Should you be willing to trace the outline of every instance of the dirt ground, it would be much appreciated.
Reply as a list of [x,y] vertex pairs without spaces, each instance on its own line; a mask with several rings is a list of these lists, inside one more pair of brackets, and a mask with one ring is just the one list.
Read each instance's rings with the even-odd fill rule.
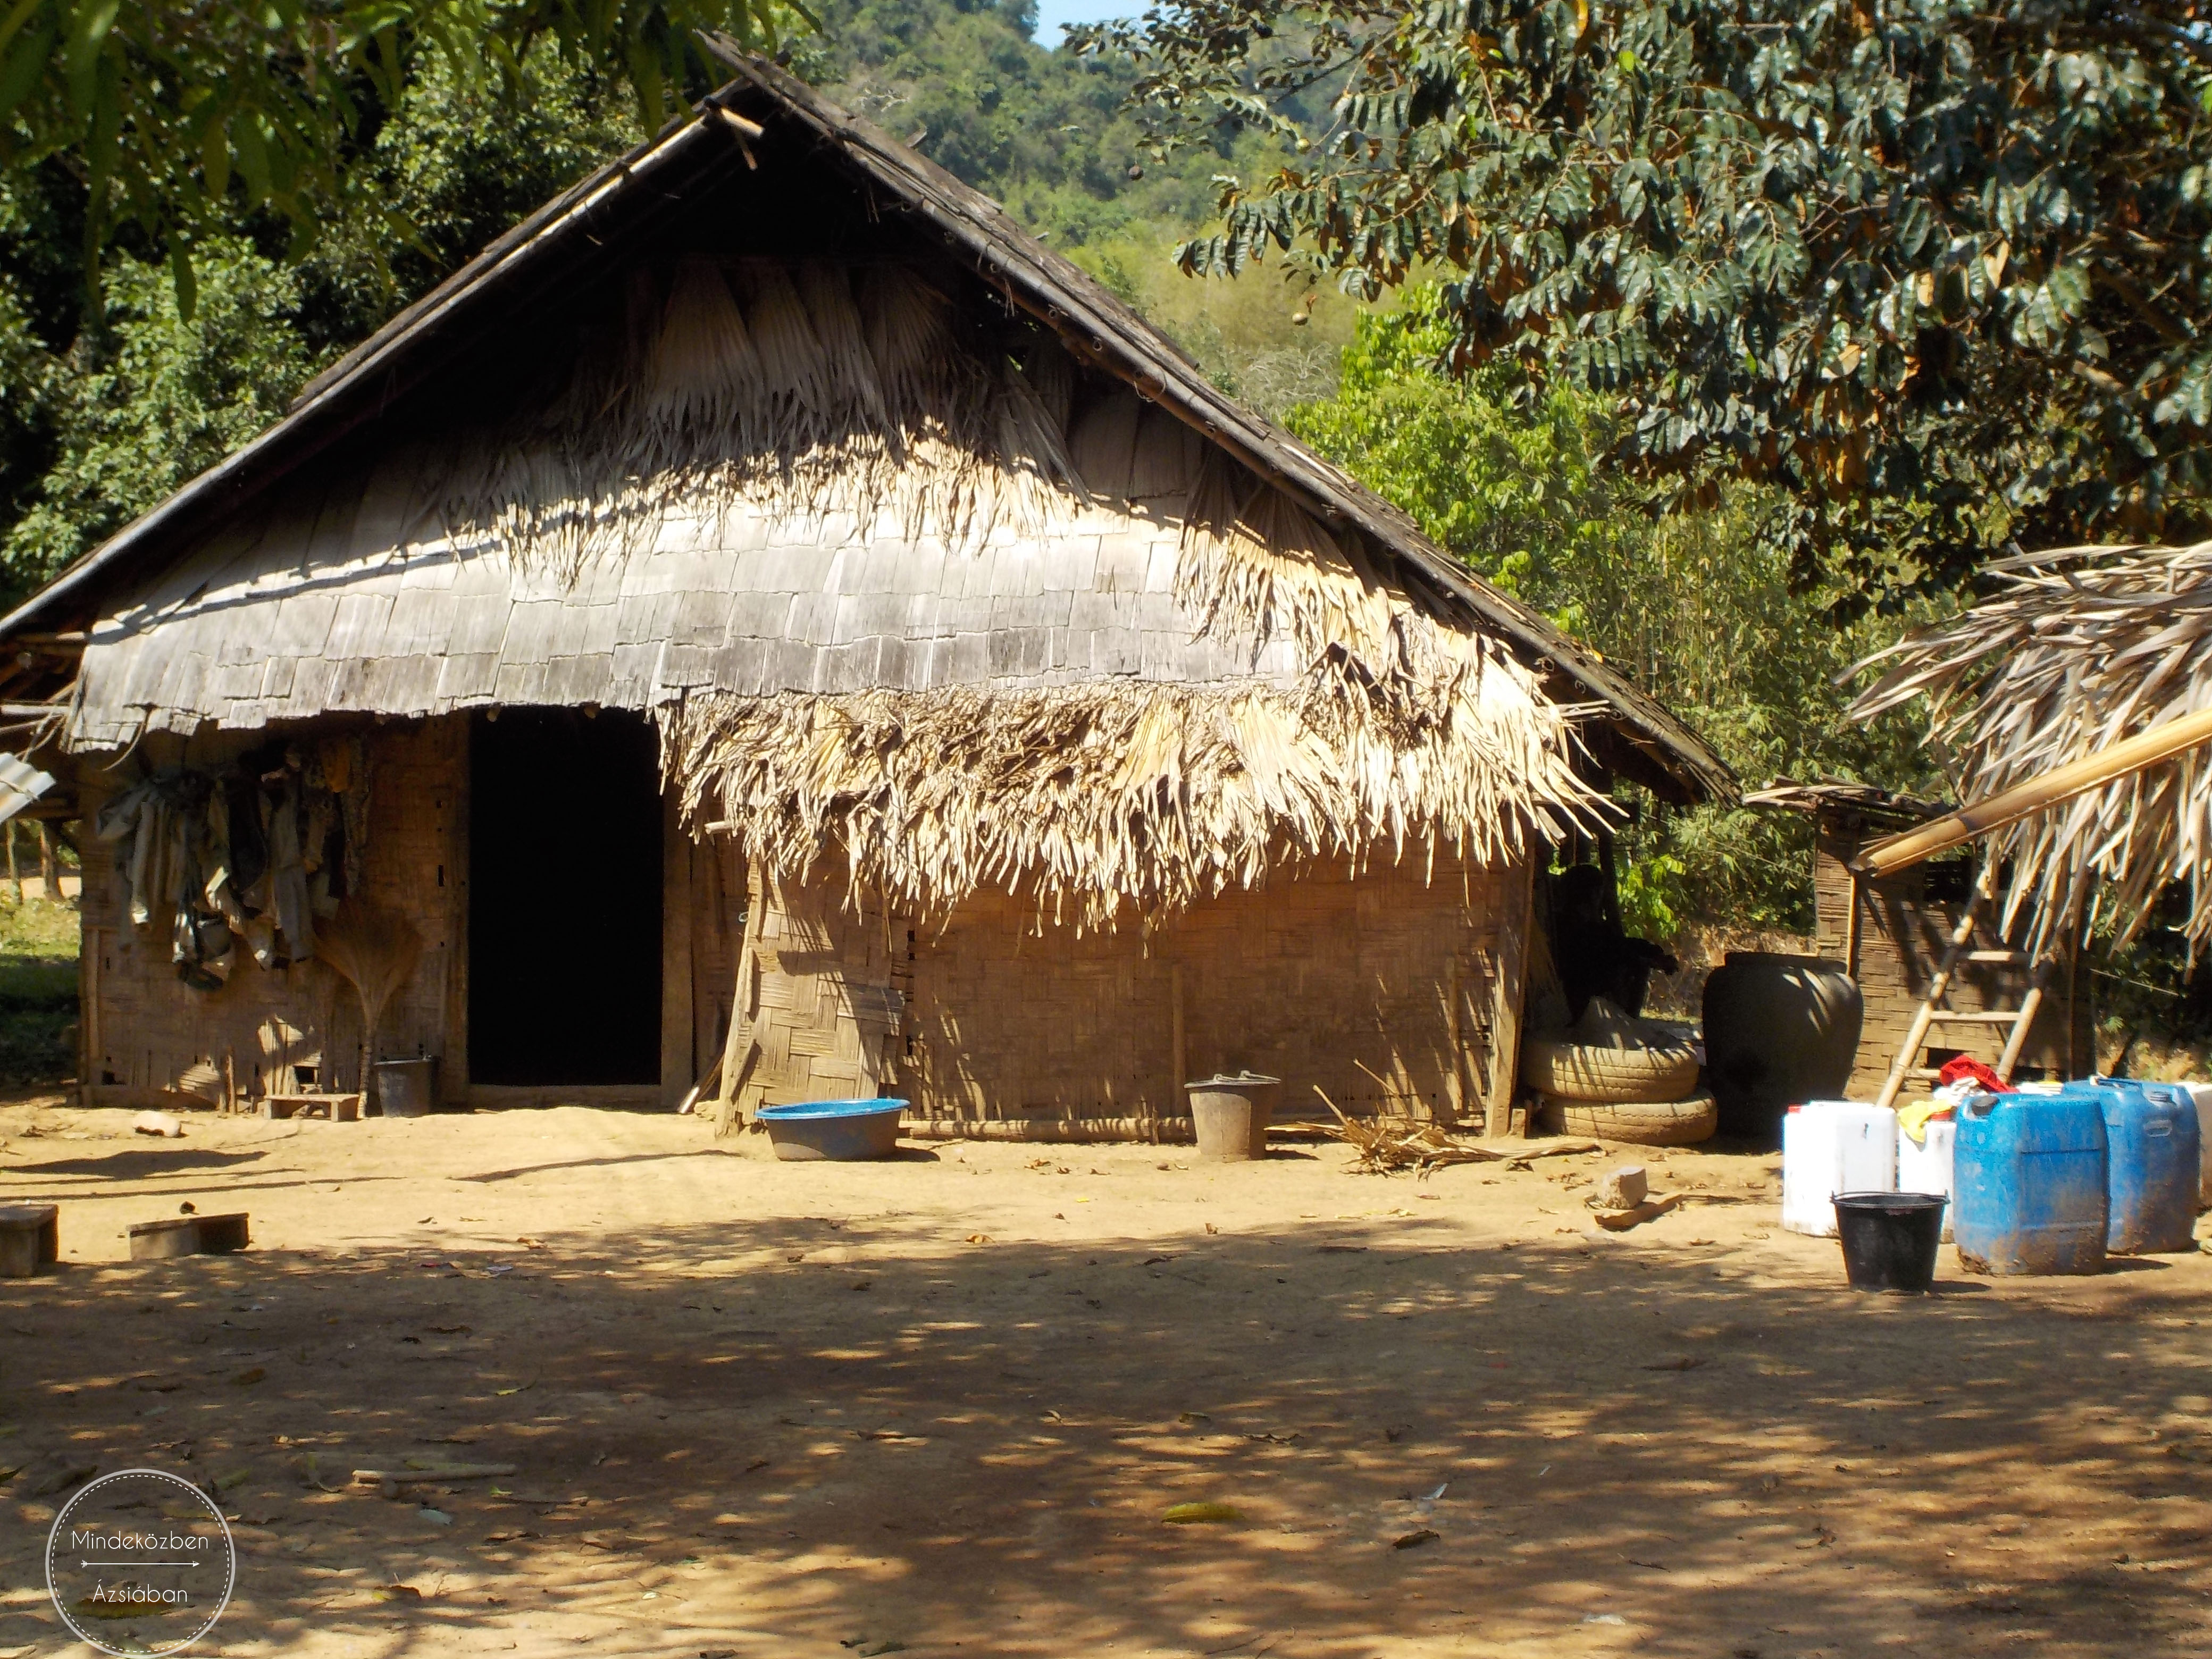
[[[945,1144],[878,1165],[781,1164],[711,1140],[696,1120],[570,1109],[340,1125],[193,1117],[182,1141],[132,1138],[125,1114],[0,1104],[0,1199],[63,1205],[63,1270],[0,1285],[0,1467],[24,1466],[0,1492],[0,1657],[88,1651],[64,1638],[38,1565],[56,1505],[86,1470],[152,1463],[219,1483],[242,1552],[238,1594],[203,1652],[386,1657],[416,1654],[823,1655],[1587,1656],[2204,1655],[2212,1642],[2212,1257],[2130,1261],[2093,1280],[1964,1280],[1947,1248],[1940,1295],[1911,1300],[1850,1293],[1835,1244],[1781,1232],[1776,1158],[1746,1153],[1625,1154],[1448,1169],[1428,1181],[1355,1174],[1337,1146],[1281,1146],[1264,1164],[1205,1167],[1182,1148]],[[130,1265],[124,1228],[186,1204],[252,1212],[254,1247],[242,1255]],[[1627,1234],[1595,1231],[1577,1183],[1632,1155],[1691,1203]],[[380,1493],[346,1489],[350,1471],[413,1457],[513,1462],[518,1474]],[[1164,1525],[1164,1510],[1192,1500],[1234,1505],[1234,1523]]]

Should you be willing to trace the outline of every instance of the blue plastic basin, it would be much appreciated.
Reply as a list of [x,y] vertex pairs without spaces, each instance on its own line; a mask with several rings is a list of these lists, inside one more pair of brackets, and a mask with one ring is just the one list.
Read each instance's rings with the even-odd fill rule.
[[908,1103],[903,1099],[879,1098],[812,1102],[760,1109],[756,1116],[766,1126],[777,1158],[787,1161],[855,1161],[890,1157],[896,1151],[901,1116]]

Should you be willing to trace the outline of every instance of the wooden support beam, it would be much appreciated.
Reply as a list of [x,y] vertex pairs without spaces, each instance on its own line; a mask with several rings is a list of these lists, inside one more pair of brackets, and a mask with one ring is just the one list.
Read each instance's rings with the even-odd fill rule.
[[1492,988],[1492,1052],[1488,1084],[1484,1100],[1484,1135],[1498,1139],[1512,1133],[1513,1103],[1517,1087],[1518,1058],[1525,992],[1528,937],[1533,916],[1537,854],[1533,846],[1524,851],[1519,868],[1508,872],[1503,884],[1507,896],[1501,914],[1496,920],[1495,980]]
[[2024,783],[1907,831],[1882,839],[1863,849],[1851,867],[1869,877],[1883,878],[2127,775],[2168,759],[2212,739],[2212,708],[2160,724],[2134,737],[2112,744]]
[[745,863],[748,896],[744,932],[737,957],[731,1012],[719,1082],[717,1132],[726,1134],[737,1128],[743,1107],[741,1091],[750,1077],[757,1045],[752,1031],[758,1012],[758,976],[756,956],[767,888],[760,863],[748,855]]
[[661,914],[662,981],[659,1079],[663,1104],[672,1110],[680,1104],[703,1068],[695,1062],[692,1000],[693,843],[682,825],[679,804],[672,790],[664,800],[664,842]]

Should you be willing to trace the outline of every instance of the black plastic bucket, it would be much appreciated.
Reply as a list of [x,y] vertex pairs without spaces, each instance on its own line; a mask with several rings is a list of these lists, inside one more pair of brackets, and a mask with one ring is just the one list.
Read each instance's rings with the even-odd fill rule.
[[1838,1194],[1833,1200],[1848,1280],[1857,1290],[1924,1293],[1932,1289],[1944,1207],[1948,1200],[1941,1194],[1894,1193]]

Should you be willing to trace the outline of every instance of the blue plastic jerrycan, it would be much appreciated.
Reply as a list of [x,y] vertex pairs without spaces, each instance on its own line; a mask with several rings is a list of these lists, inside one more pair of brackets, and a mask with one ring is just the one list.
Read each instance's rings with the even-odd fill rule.
[[2109,1253],[2124,1255],[2193,1253],[2200,1170],[2200,1127],[2194,1100],[2185,1086],[2130,1079],[2100,1078],[2067,1085],[2069,1091],[2094,1094],[2100,1102],[2107,1134],[2109,1218],[2106,1245]]
[[2104,1108],[2107,1090],[2070,1088],[2063,1091],[1972,1096],[1957,1112],[1954,1164],[1954,1239],[1961,1266],[1967,1271],[1999,1274],[2082,1274],[2100,1272],[2106,1258],[2109,1208],[2107,1181],[2108,1141]]

